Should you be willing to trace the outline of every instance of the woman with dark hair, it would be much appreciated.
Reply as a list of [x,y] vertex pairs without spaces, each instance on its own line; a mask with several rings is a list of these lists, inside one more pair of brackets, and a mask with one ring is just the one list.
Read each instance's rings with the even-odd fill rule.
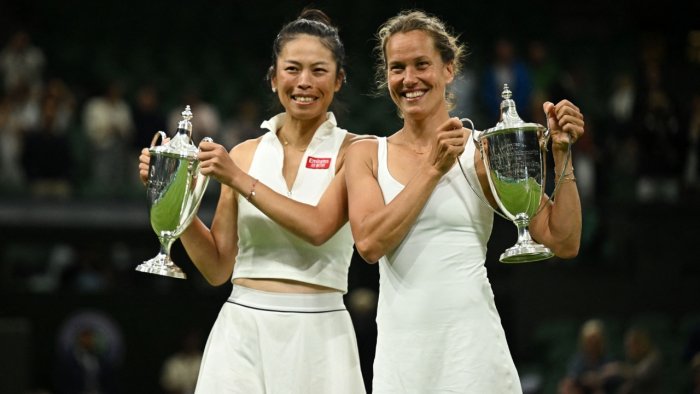
[[[343,167],[346,148],[357,137],[338,127],[329,107],[344,81],[344,49],[337,32],[323,12],[310,9],[282,28],[273,44],[272,64],[268,77],[271,87],[285,111],[261,124],[267,131],[263,136],[240,143],[229,152],[220,145],[209,142],[200,143],[201,172],[216,179],[223,185],[211,229],[197,218],[180,238],[193,263],[213,286],[233,280],[232,294],[221,310],[207,341],[196,391],[202,393],[365,393],[352,321],[343,303],[353,243],[347,220],[347,197]],[[141,157],[140,172],[143,181],[148,177],[148,153],[145,149]]]
[[[378,336],[374,366],[373,393],[518,393],[522,390],[495,304],[485,268],[486,249],[493,222],[493,212],[482,199],[494,200],[489,190],[482,161],[460,120],[449,116],[448,86],[459,72],[463,47],[439,19],[419,11],[401,13],[384,23],[378,34],[378,74],[380,86],[386,87],[403,120],[403,127],[389,137],[357,142],[350,148],[346,165],[350,223],[358,252],[369,264],[379,261],[380,283],[377,317]],[[564,168],[569,137],[572,143],[583,134],[583,118],[577,107],[565,100],[555,105],[548,102],[542,107],[548,115],[556,173],[564,175],[555,205],[544,199],[542,211],[531,221],[531,236],[562,257],[574,257],[577,253],[581,232],[581,209],[571,164]],[[471,185],[482,185],[472,190],[464,176],[469,176]],[[464,175],[457,164],[458,158],[466,170]]]

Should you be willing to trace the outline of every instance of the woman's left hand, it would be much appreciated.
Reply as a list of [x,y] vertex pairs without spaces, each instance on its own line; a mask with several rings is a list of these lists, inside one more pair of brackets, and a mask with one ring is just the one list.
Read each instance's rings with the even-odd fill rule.
[[222,145],[206,141],[202,141],[199,146],[199,153],[197,157],[200,162],[200,172],[204,175],[210,176],[214,178],[222,184],[230,186],[235,172],[240,170],[233,161],[228,151]]

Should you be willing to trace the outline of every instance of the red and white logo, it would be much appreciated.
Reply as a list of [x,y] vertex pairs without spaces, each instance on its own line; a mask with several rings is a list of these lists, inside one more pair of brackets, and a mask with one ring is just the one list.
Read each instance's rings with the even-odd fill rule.
[[306,164],[306,168],[313,169],[326,169],[330,168],[331,158],[318,158],[310,156],[308,156]]

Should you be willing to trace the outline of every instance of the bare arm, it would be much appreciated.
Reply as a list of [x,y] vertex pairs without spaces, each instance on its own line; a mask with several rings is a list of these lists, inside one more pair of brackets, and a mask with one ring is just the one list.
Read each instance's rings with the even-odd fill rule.
[[338,156],[337,173],[324,193],[316,206],[300,203],[274,191],[249,175],[235,162],[234,157],[242,155],[249,156],[251,160],[256,145],[251,142],[242,144],[232,150],[230,154],[226,154],[224,148],[219,145],[211,143],[204,143],[200,145],[202,165],[202,173],[210,175],[249,199],[249,201],[274,221],[301,238],[314,245],[321,245],[336,233],[348,220],[347,209],[347,194],[345,181],[344,160],[344,151],[352,139],[348,139]]
[[366,262],[375,263],[389,251],[397,247],[409,231],[443,174],[451,168],[457,157],[464,151],[465,133],[461,127],[461,122],[455,118],[447,122],[440,127],[429,159],[421,164],[416,173],[397,196],[389,204],[385,205],[382,192],[376,178],[377,158],[377,143],[373,141],[363,141],[352,145],[348,154],[346,179],[348,192],[350,221],[356,248]]
[[209,283],[216,286],[226,283],[231,277],[238,249],[237,220],[238,209],[237,202],[237,193],[230,188],[222,185],[221,192],[210,230],[198,217],[191,224],[183,233],[180,239],[191,260]]
[[584,119],[578,107],[566,100],[564,100],[554,105],[548,102],[544,104],[544,109],[548,116],[548,125],[552,134],[552,149],[554,160],[554,179],[558,180],[561,173],[565,174],[558,191],[554,203],[550,203],[547,197],[543,198],[544,208],[533,219],[530,225],[530,231],[533,238],[550,248],[558,256],[564,258],[574,258],[578,253],[582,229],[582,216],[580,199],[575,181],[571,159],[564,168],[567,152],[567,142],[570,137],[572,145],[584,132]]

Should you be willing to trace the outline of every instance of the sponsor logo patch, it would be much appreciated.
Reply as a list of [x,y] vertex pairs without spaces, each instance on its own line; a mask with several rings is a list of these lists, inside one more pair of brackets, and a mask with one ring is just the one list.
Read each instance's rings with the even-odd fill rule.
[[309,156],[306,163],[306,168],[313,169],[328,169],[330,165],[331,161],[331,158],[320,158]]

